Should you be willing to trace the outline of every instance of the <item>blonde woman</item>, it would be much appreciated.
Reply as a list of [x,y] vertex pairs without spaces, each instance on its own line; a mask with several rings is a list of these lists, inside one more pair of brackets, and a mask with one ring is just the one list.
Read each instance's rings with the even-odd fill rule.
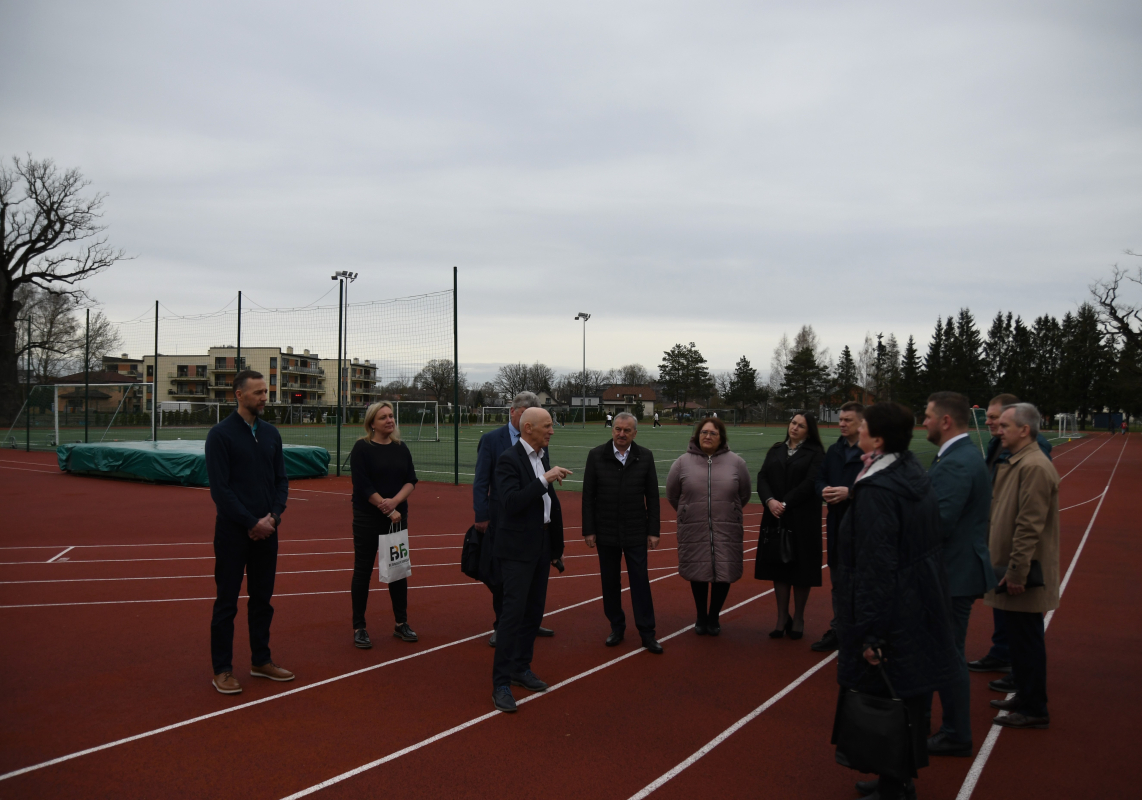
[[[363,649],[371,648],[372,644],[365,626],[365,615],[373,566],[377,556],[380,537],[400,529],[402,520],[407,524],[407,499],[414,490],[417,479],[410,451],[399,439],[393,405],[385,400],[369,406],[364,421],[365,435],[356,442],[350,454],[352,485],[354,568],[351,589],[355,647]],[[407,579],[388,584],[395,620],[394,637],[414,643],[419,639],[407,623]]]

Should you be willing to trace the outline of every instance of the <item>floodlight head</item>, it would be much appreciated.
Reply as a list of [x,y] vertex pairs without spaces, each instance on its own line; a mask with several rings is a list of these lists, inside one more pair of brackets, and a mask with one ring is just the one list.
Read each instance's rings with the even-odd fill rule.
[[589,320],[591,315],[585,312],[578,312],[578,313],[575,319],[577,320],[581,319],[585,321]]

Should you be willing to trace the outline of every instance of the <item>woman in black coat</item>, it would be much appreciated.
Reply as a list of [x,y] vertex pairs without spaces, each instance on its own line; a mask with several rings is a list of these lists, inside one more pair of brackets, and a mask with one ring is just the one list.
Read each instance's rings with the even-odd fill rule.
[[[938,502],[924,469],[908,449],[914,421],[910,411],[896,403],[878,403],[866,409],[859,440],[865,465],[852,490],[851,503],[837,531],[833,591],[839,647],[838,681],[842,688],[887,696],[885,682],[870,665],[882,664],[894,689],[908,710],[914,735],[914,768],[927,767],[927,713],[932,692],[955,680],[961,659],[954,645],[949,592],[942,556]],[[910,791],[911,779],[879,776],[879,797],[904,798]]]
[[[764,507],[755,566],[755,578],[773,581],[777,606],[777,628],[770,633],[771,638],[780,638],[787,634],[792,639],[802,639],[804,628],[804,610],[812,586],[822,586],[822,525],[821,502],[815,490],[815,480],[825,455],[814,414],[795,414],[789,424],[787,438],[770,449],[758,476],[758,492]],[[775,546],[779,526],[791,532],[793,558],[787,563],[782,562]],[[789,613],[789,594],[792,586],[795,601],[793,617]]]

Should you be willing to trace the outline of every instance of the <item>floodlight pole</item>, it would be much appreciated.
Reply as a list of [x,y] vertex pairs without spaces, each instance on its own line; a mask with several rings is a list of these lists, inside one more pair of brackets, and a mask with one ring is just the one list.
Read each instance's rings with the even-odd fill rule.
[[155,300],[155,321],[154,344],[153,370],[152,377],[152,443],[157,443],[159,400],[157,388],[158,384],[158,372],[159,368],[158,364],[159,330],[159,301]]
[[342,370],[343,325],[344,316],[343,311],[343,303],[345,292],[344,280],[338,275],[333,276],[339,283],[339,313],[338,336],[337,369],[337,397],[338,401],[337,412],[336,441],[336,475],[341,476],[341,427],[343,408],[342,381]]
[[585,365],[586,361],[585,357],[586,349],[586,322],[590,319],[591,315],[580,311],[574,319],[583,321],[583,364],[581,376],[581,405],[584,412],[583,419],[583,424],[584,430],[586,425],[586,367]]
[[237,339],[235,365],[237,371],[242,371],[241,358],[241,325],[242,303],[242,292],[239,290],[237,302]]
[[[90,309],[86,309],[85,318],[85,367],[84,371],[85,393],[84,424],[84,443],[88,442],[89,416],[90,362]],[[30,343],[30,326],[29,328],[29,345]]]
[[454,384],[454,411],[453,415],[454,425],[454,485],[459,485],[459,378],[458,355],[458,300],[457,291],[458,283],[457,266],[453,267],[453,304]]
[[27,321],[27,330],[26,345],[27,349],[26,364],[26,394],[25,409],[26,431],[26,452],[30,452],[30,426],[32,379],[32,334],[31,315],[29,314]]

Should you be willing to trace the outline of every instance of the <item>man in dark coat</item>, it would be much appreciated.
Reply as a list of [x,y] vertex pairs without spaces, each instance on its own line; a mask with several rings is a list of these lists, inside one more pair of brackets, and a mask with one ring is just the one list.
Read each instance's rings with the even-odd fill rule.
[[[841,406],[839,417],[839,438],[827,451],[816,481],[816,491],[819,498],[827,504],[826,533],[826,561],[830,569],[830,580],[832,580],[836,531],[850,503],[850,494],[855,480],[863,465],[861,459],[862,452],[858,444],[860,423],[863,417],[864,407],[861,403],[850,401]],[[837,649],[837,638],[835,630],[835,608],[834,617],[829,628],[820,640],[811,645],[811,650],[818,652],[828,652]]]
[[[500,455],[519,441],[520,418],[527,408],[539,407],[539,401],[534,393],[525,391],[516,395],[509,411],[509,422],[503,426],[482,435],[477,446],[477,461],[473,485],[473,503],[476,529],[480,537],[480,578],[491,591],[494,616],[493,631],[488,644],[494,648],[503,599],[499,577],[495,574],[493,557],[495,534],[495,517],[499,502],[495,479],[495,471]],[[538,636],[554,636],[554,631],[540,626]]]
[[604,644],[609,647],[618,645],[624,638],[626,620],[621,601],[621,564],[625,556],[635,621],[643,646],[652,653],[660,654],[664,651],[655,638],[655,619],[648,570],[648,549],[657,548],[660,531],[660,509],[658,481],[652,452],[636,444],[637,420],[631,413],[619,412],[612,422],[612,440],[591,450],[588,455],[584,473],[582,496],[583,537],[588,547],[598,549],[604,611],[612,629]]
[[971,757],[972,739],[970,723],[970,679],[964,655],[964,645],[973,602],[997,584],[987,544],[991,496],[991,483],[983,457],[970,438],[968,431],[970,410],[967,398],[954,392],[938,392],[930,396],[924,416],[928,441],[940,448],[928,471],[939,504],[943,559],[948,578],[956,646],[958,652],[956,680],[940,691],[943,721],[939,731],[927,741],[929,754]]
[[500,498],[494,554],[503,589],[503,601],[493,668],[493,702],[499,711],[513,712],[517,709],[510,685],[521,686],[531,691],[545,691],[548,686],[531,671],[534,642],[543,615],[550,566],[560,561],[563,551],[563,527],[560,504],[553,485],[571,474],[570,470],[550,466],[546,449],[553,432],[553,423],[549,413],[541,408],[528,408],[521,417],[520,441],[499,456],[495,478]]

